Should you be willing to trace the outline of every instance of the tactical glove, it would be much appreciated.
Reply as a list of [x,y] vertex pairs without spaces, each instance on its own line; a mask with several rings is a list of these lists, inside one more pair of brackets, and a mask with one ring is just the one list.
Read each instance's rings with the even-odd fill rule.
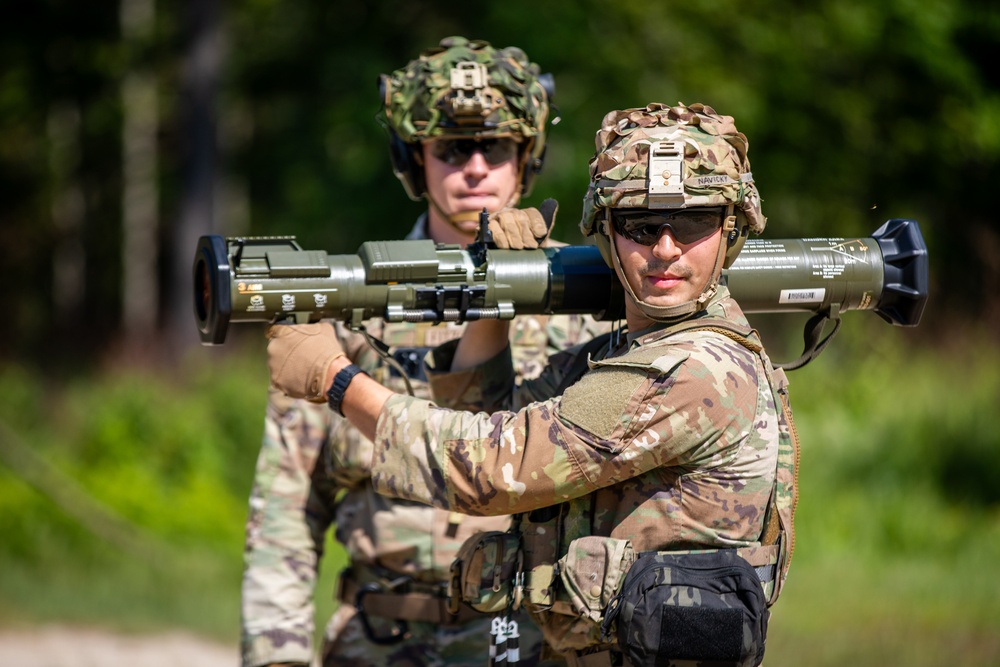
[[268,364],[272,385],[292,398],[304,398],[313,402],[322,403],[326,401],[326,383],[329,369],[334,360],[345,354],[332,325],[326,322],[298,325],[277,324],[269,326],[266,333],[268,340]]
[[489,229],[492,234],[494,242],[499,249],[531,249],[543,246],[551,230],[559,204],[553,199],[546,199],[538,209],[534,208],[519,209],[513,208],[505,208],[491,214],[489,218]]

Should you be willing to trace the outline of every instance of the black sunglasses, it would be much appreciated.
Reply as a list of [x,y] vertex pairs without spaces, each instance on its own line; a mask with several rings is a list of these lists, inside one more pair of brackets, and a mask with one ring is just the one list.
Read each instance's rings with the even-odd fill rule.
[[619,234],[636,243],[646,246],[655,246],[665,227],[669,229],[675,241],[682,244],[688,244],[704,238],[723,226],[727,207],[703,207],[665,211],[659,211],[644,209],[611,210],[612,225]]
[[473,139],[438,139],[431,142],[430,147],[431,154],[436,158],[452,166],[461,166],[468,162],[474,152],[481,152],[486,162],[492,166],[498,165],[517,156],[518,144],[514,139],[508,137],[477,140]]

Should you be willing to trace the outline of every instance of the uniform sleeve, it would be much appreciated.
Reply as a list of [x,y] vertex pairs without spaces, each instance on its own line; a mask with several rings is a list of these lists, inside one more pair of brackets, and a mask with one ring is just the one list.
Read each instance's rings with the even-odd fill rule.
[[755,377],[747,377],[730,363],[689,363],[689,351],[675,350],[661,353],[652,364],[610,360],[595,367],[561,396],[530,404],[518,410],[489,414],[446,410],[428,402],[400,396],[389,399],[377,424],[373,481],[378,492],[469,514],[482,515],[522,512],[570,500],[666,466],[722,466],[733,459],[747,433],[757,401]]
[[325,499],[334,497],[321,486],[329,483],[319,471],[323,466],[317,464],[329,435],[329,411],[326,407],[288,398],[273,390],[269,397],[264,434],[250,497],[245,547],[241,605],[243,667],[254,667],[276,662],[310,662],[312,658],[312,640],[314,633],[314,608],[313,599],[318,563],[322,555],[326,531],[333,518]]

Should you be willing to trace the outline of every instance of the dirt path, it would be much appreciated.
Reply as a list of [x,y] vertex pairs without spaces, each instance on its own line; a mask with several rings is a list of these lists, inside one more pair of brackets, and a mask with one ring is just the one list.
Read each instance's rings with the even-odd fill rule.
[[7,667],[163,667],[239,667],[238,647],[212,642],[190,634],[175,632],[153,636],[138,636],[113,634],[105,631],[63,626],[47,626],[33,629],[12,629],[0,628],[0,665]]

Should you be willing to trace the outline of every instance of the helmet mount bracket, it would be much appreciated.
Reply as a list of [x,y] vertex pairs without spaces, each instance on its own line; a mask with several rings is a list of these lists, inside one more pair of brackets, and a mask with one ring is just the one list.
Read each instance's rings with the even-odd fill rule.
[[466,123],[477,124],[481,123],[484,115],[484,109],[491,109],[495,102],[489,92],[488,87],[489,75],[485,64],[472,61],[465,61],[455,64],[450,73],[451,88],[455,91],[451,97],[452,112],[456,122],[461,125]]
[[684,185],[685,173],[684,146],[682,141],[656,141],[650,146],[648,160],[648,205],[649,209],[668,208],[684,207]]

